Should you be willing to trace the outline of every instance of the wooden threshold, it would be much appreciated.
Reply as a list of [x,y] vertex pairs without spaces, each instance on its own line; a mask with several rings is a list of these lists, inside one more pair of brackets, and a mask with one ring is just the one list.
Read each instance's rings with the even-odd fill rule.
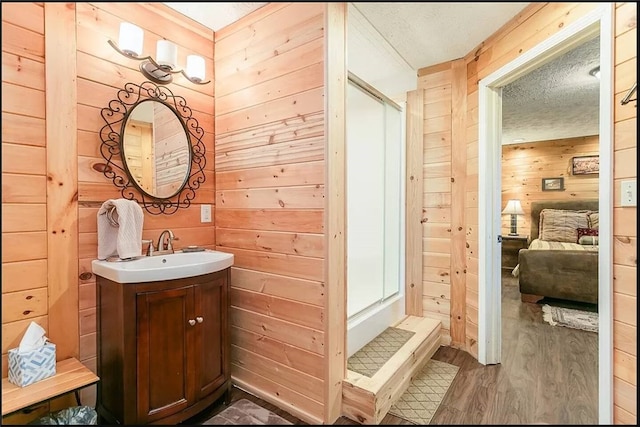
[[420,371],[441,345],[441,324],[440,320],[414,316],[409,316],[394,327],[416,333],[370,378],[353,371],[347,370],[347,377],[343,382],[343,394],[342,411],[343,415],[361,424],[378,425],[386,415],[391,407],[406,390],[415,374]]

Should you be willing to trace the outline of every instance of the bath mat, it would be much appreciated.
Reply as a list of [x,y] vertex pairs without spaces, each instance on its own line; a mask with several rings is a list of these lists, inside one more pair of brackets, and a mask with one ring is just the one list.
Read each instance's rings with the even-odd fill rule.
[[292,423],[272,412],[246,399],[240,399],[224,410],[201,424],[204,425],[292,425]]
[[424,425],[429,424],[455,377],[459,369],[458,367],[447,363],[432,359],[428,361],[418,374],[415,377],[407,389],[398,400],[392,406],[388,413],[418,425]]
[[368,377],[372,377],[415,333],[415,332],[392,327],[389,327],[350,357],[348,359],[348,369]]
[[579,329],[592,332],[598,332],[598,313],[548,305],[546,303],[542,308],[544,321],[554,326],[562,326],[575,329]]

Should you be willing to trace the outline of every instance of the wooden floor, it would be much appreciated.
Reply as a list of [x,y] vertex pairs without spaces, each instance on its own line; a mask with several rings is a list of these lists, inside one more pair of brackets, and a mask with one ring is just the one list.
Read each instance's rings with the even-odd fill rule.
[[[502,364],[483,366],[467,353],[450,347],[441,347],[432,358],[458,366],[460,370],[430,424],[492,424],[496,425],[515,424],[589,424],[594,425],[598,423],[598,365],[597,334],[556,326],[552,326],[542,321],[541,304],[521,303],[516,279],[507,274],[503,274],[502,339]],[[232,401],[245,398],[261,405],[297,425],[307,424],[272,405],[235,387],[232,392]],[[190,420],[191,424],[200,423],[224,409],[225,405],[219,404],[198,419]],[[388,414],[380,424],[389,425],[413,425],[406,421]],[[333,425],[356,425],[359,424],[342,416]]]

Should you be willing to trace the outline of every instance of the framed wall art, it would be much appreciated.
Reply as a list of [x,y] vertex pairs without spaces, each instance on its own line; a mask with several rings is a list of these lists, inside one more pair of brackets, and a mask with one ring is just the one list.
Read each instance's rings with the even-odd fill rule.
[[572,158],[572,175],[599,174],[599,155],[591,155],[589,156],[580,156]]
[[542,186],[541,184],[542,191],[564,191],[564,177],[555,177],[553,178],[542,178]]

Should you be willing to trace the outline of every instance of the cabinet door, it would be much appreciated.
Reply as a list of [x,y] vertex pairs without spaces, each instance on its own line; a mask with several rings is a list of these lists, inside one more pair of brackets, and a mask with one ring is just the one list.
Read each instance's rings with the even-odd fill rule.
[[229,338],[227,331],[227,308],[228,304],[226,275],[221,275],[206,283],[200,284],[195,287],[195,314],[197,322],[196,327],[196,343],[194,347],[198,353],[193,356],[197,359],[196,387],[197,399],[203,398],[213,392],[224,383],[227,377]]
[[[193,380],[194,371],[193,360],[187,355],[194,347],[194,334],[195,322],[193,318],[194,308],[193,286],[175,289],[140,293],[136,295],[137,313],[137,331],[138,419],[138,423],[148,423],[165,417],[183,410],[194,402]],[[189,324],[190,319],[194,325]]]

